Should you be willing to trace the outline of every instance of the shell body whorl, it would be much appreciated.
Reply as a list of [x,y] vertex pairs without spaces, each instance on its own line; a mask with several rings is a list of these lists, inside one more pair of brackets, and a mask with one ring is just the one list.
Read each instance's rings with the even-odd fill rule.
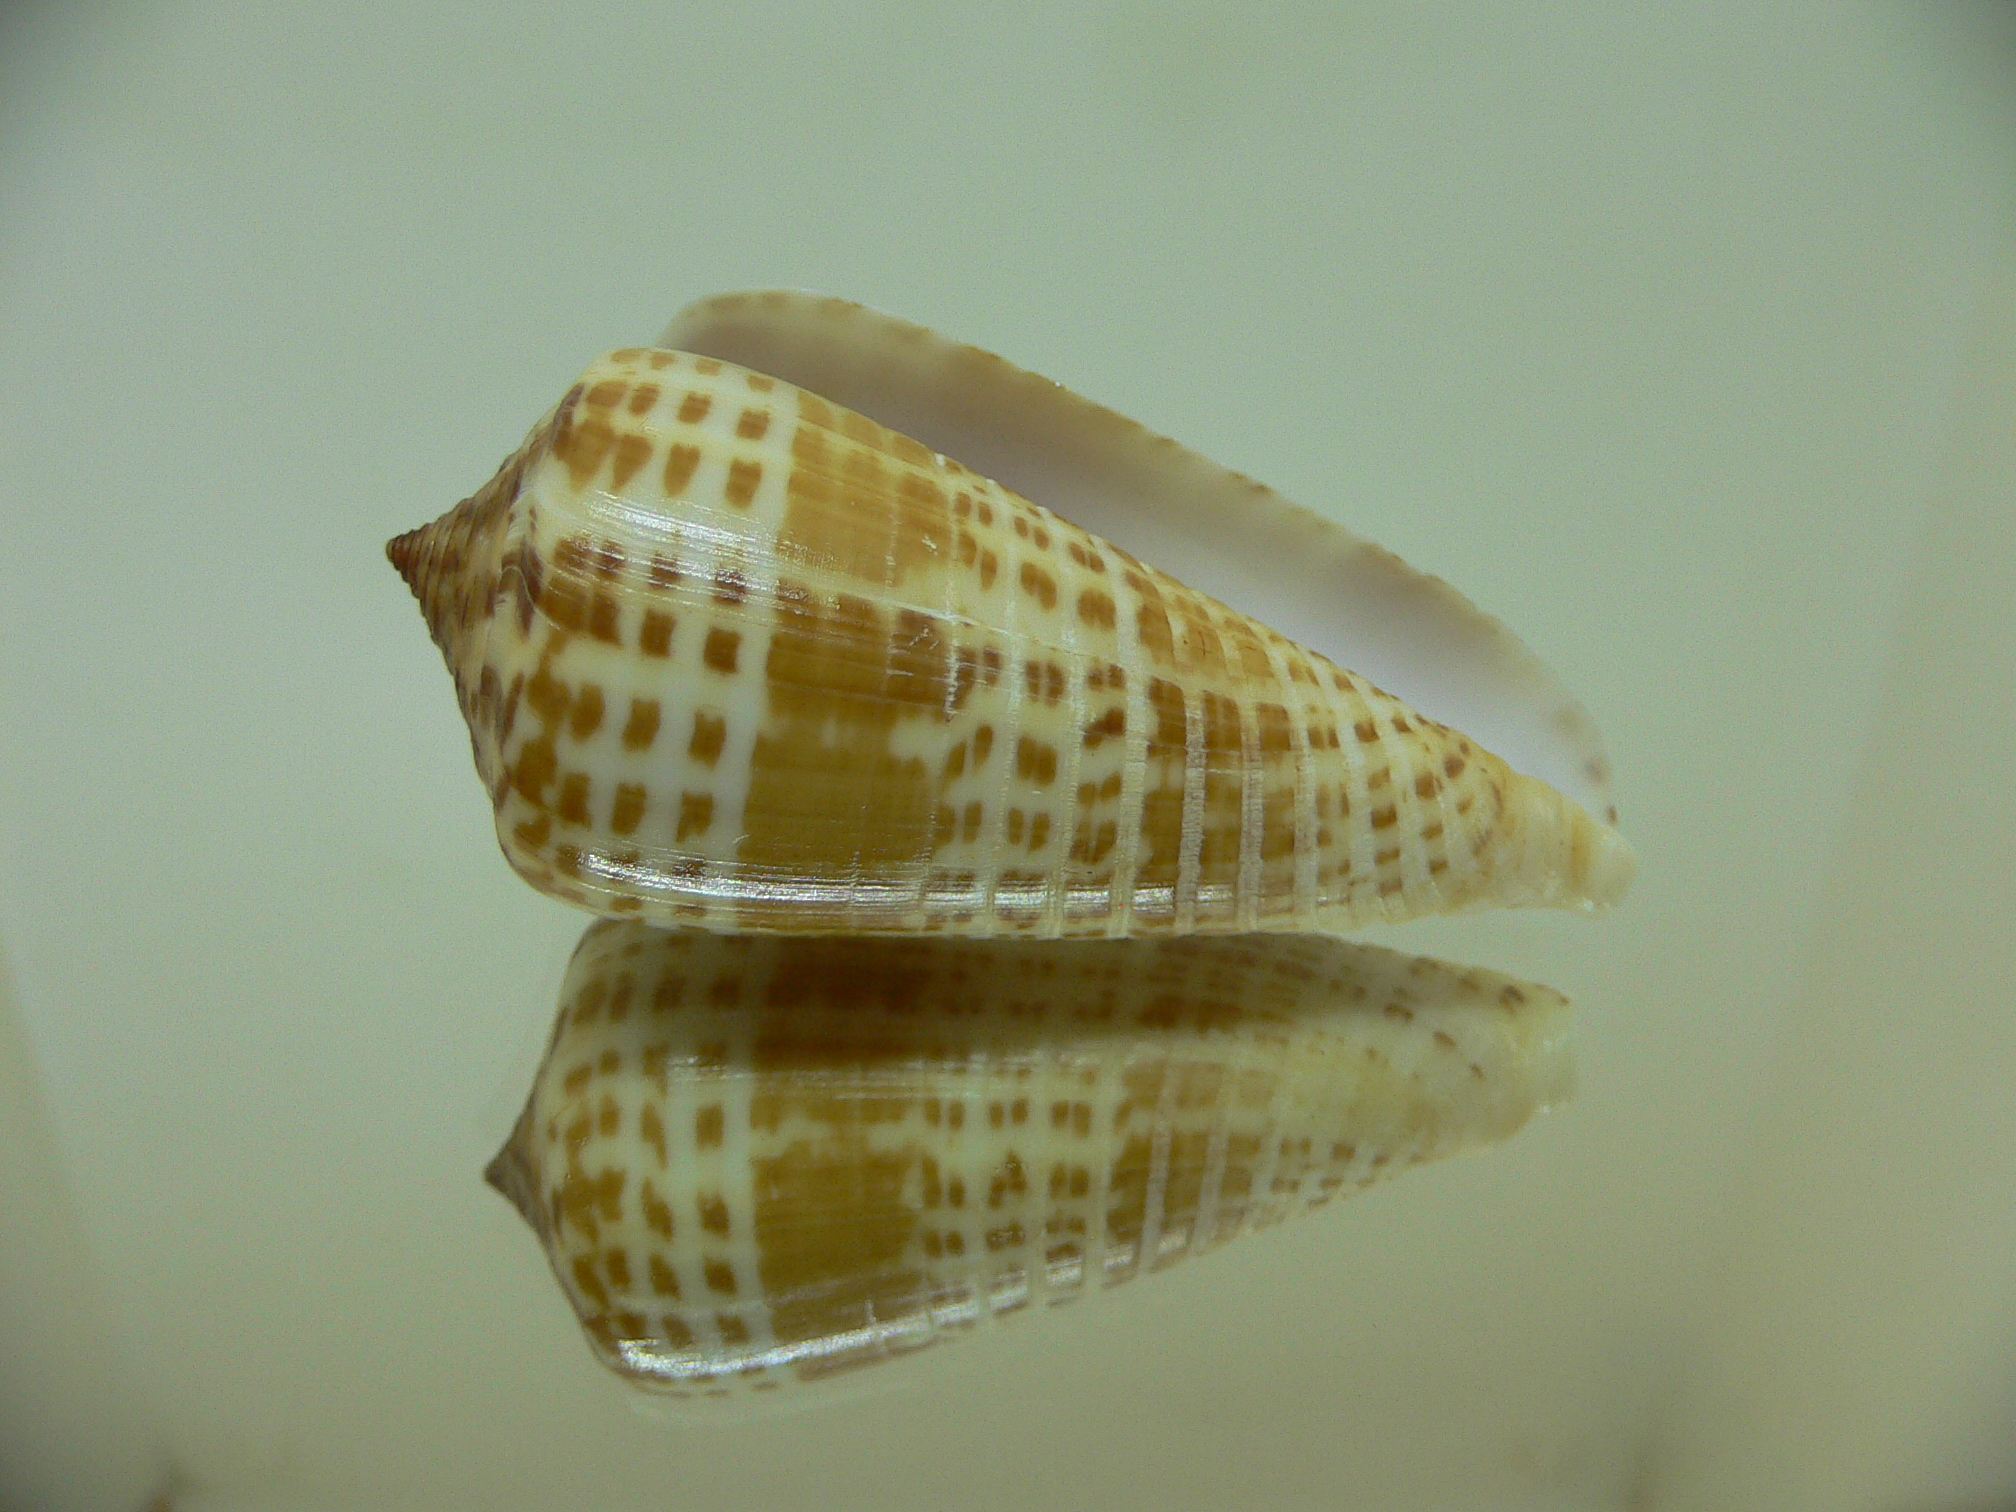
[[390,547],[452,669],[507,858],[536,887],[602,914],[725,931],[1090,935],[1325,930],[1480,906],[1603,906],[1622,890],[1631,860],[1616,832],[1561,794],[1359,677],[920,444],[793,385],[711,357],[637,347],[598,360],[481,492]]
[[530,1221],[598,1356],[637,1385],[678,1395],[777,1387],[897,1356],[1029,1307],[1073,1302],[1418,1164],[1505,1137],[1571,1090],[1573,1074],[1563,1000],[1546,989],[1322,936],[1068,941],[1033,949],[1012,941],[723,936],[601,920],[584,933],[562,989],[561,1011],[529,1102],[487,1175]]

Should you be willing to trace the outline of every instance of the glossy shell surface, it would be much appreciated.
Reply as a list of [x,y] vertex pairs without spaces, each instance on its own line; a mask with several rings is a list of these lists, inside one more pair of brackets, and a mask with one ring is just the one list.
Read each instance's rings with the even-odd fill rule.
[[[1492,667],[1486,716],[1523,696],[1568,752],[1553,765],[1584,785],[1580,803],[1370,681],[921,443],[818,394],[718,357],[633,347],[599,358],[482,491],[388,549],[420,600],[453,674],[507,858],[536,887],[601,914],[726,931],[1087,935],[1326,930],[1484,906],[1604,907],[1620,894],[1633,869],[1629,849],[1605,819],[1607,770],[1592,731],[1514,640],[1440,584],[1157,437],[1140,455],[1085,459],[1114,476],[1086,504],[1095,510],[1174,466],[1173,490],[1220,480],[1206,502],[1231,558],[1252,523],[1288,533],[1387,608],[1373,623],[1421,621]],[[1096,406],[977,353],[931,393],[964,376],[978,411],[1055,408],[1050,430],[1066,438],[1147,435]],[[857,382],[874,353],[972,353],[880,317],[850,338]],[[843,326],[859,306],[787,302],[769,331],[837,306]]]
[[1507,1136],[1572,1083],[1562,1000],[1544,988],[1342,942],[1337,930],[1489,905],[1606,908],[1632,876],[1594,724],[1520,641],[1441,582],[1261,487],[1001,359],[843,301],[764,293],[707,300],[680,315],[662,342],[598,358],[478,493],[387,547],[448,662],[507,859],[535,887],[608,917],[583,936],[532,1097],[488,1175],[529,1220],[599,1357],[635,1382],[676,1396],[762,1391],[892,1357],[1020,1311],[1083,1298],[1416,1163]]
[[1505,1137],[1570,1089],[1573,1075],[1563,1000],[1544,988],[1321,936],[1053,942],[729,937],[603,921],[584,934],[567,975],[558,1022],[525,1112],[488,1174],[532,1224],[599,1357],[639,1385],[678,1395],[758,1391],[901,1355],[1021,1311],[1074,1301],[1353,1191],[1405,1167]]

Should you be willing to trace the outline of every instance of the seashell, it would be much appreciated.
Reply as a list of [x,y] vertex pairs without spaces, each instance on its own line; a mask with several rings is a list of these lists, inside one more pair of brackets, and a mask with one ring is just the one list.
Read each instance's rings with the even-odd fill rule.
[[[1528,650],[1449,588],[1254,484],[1002,360],[844,302],[769,293],[707,301],[676,320],[663,348],[624,348],[596,360],[488,484],[439,520],[388,545],[449,663],[508,860],[535,887],[602,914],[723,931],[1096,935],[1330,930],[1482,906],[1602,908],[1621,896],[1634,865],[1609,808],[1607,764],[1592,725]],[[1228,603],[1264,606],[1291,638]]]
[[1548,989],[1319,935],[1062,941],[727,936],[600,920],[583,935],[566,976],[557,1023],[525,1110],[486,1176],[531,1223],[598,1357],[638,1385],[675,1394],[723,1394],[816,1379],[916,1350],[1028,1308],[1072,1302],[1426,1161],[1503,1138],[1573,1088],[1566,1004]]

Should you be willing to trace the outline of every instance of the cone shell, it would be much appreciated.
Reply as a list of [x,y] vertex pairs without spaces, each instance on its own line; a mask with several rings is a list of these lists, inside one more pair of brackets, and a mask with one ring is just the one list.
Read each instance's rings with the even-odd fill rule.
[[509,862],[537,888],[602,914],[729,931],[1087,935],[1337,929],[1477,906],[1603,906],[1621,894],[1632,865],[1622,838],[1580,805],[1346,669],[903,435],[792,384],[714,357],[634,347],[599,358],[486,486],[440,520],[389,544],[449,663]]
[[566,978],[558,1023],[525,1111],[487,1174],[534,1228],[598,1356],[638,1384],[676,1394],[771,1388],[899,1355],[1027,1308],[1069,1302],[1318,1205],[1404,1167],[1506,1137],[1573,1084],[1564,1002],[1546,989],[1321,936],[1061,942],[1036,951],[1005,941],[728,937],[602,921],[584,935]]

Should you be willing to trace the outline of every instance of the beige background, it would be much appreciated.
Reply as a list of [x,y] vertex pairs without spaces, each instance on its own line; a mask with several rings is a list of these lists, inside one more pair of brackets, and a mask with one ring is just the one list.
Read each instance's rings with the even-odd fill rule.
[[[2016,861],[2016,636],[2016,38],[2001,11],[1868,5],[1461,9],[1190,4],[835,10],[809,5],[259,5],[216,2],[0,11],[0,984],[0,1507],[134,1507],[169,1476],[190,1509],[779,1507],[1986,1508],[2016,1501]],[[1551,982],[1581,1005],[1582,1096],[1500,1152],[1422,1173],[1068,1315],[1029,1322],[834,1405],[730,1425],[644,1417],[590,1360],[523,1226],[476,1178],[524,1093],[578,918],[517,884],[498,860],[444,672],[380,545],[468,492],[595,352],[648,337],[690,297],[769,283],[842,292],[1002,351],[1343,519],[1502,614],[1580,691],[1610,738],[1642,881],[1611,920],[1525,915],[1419,925],[1382,938]]]

